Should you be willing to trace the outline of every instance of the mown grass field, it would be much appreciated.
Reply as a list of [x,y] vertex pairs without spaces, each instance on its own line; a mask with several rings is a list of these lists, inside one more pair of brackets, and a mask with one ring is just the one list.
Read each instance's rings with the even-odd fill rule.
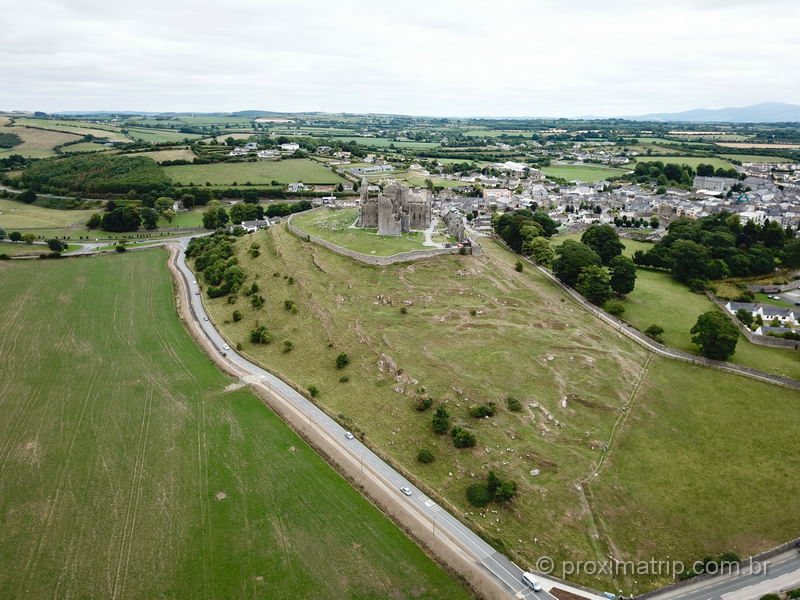
[[600,181],[608,178],[622,175],[629,171],[624,169],[574,165],[562,165],[558,166],[543,167],[541,170],[544,174],[565,179],[569,181],[578,180],[585,182],[589,182]]
[[379,256],[389,256],[402,252],[425,249],[422,233],[414,232],[398,236],[378,236],[376,230],[351,228],[358,218],[358,209],[344,209],[333,211],[324,209],[317,211],[296,215],[291,219],[294,226],[307,233],[349,249],[367,254],[373,254]]
[[[8,256],[37,255],[50,252],[48,247],[40,244],[27,244],[20,242],[11,242],[5,241],[0,243],[0,254],[7,254]],[[70,244],[66,251],[70,252],[79,248],[79,246],[75,244]]]
[[5,330],[0,342],[0,515],[3,525],[3,543],[0,547],[0,595],[5,598],[63,597],[152,598],[468,598],[468,594],[296,436],[249,391],[218,371],[200,350],[177,317],[163,250],[85,259],[1,264],[0,315]]
[[182,133],[176,130],[149,128],[143,128],[129,127],[127,136],[134,140],[152,143],[175,142],[182,142],[185,140],[194,140],[203,136],[196,134]]
[[295,182],[327,184],[334,184],[346,181],[331,170],[310,159],[287,159],[283,160],[262,160],[255,162],[221,163],[164,167],[165,171],[174,183],[185,185],[205,185],[207,181],[212,185],[220,185],[229,186],[235,184],[241,186],[249,182],[253,184],[268,185],[274,180],[284,184]]
[[[684,285],[676,281],[666,272],[639,268],[635,289],[624,301],[625,312],[622,318],[642,332],[654,323],[664,328],[663,341],[666,345],[689,352],[698,354],[698,347],[691,342],[692,335],[690,331],[700,314],[718,308],[703,294],[695,294]],[[744,336],[740,335],[735,354],[728,360],[733,363],[800,380],[800,354],[794,351],[751,344]],[[625,247],[624,254],[630,256],[638,249],[645,251],[652,248],[652,244],[622,238]],[[567,239],[580,240],[580,233],[551,237],[552,244],[556,245]]]
[[79,121],[50,119],[28,118],[21,118],[16,120],[16,123],[56,131],[60,131],[75,134],[81,136],[88,135],[92,135],[98,138],[107,138],[112,141],[126,142],[131,141],[119,128],[111,125],[100,125],[93,123]]
[[54,155],[53,148],[67,142],[79,140],[79,136],[63,132],[37,129],[19,126],[13,126],[9,127],[5,127],[1,130],[6,133],[13,133],[19,136],[24,142],[10,149],[0,149],[0,158],[14,154],[19,154],[26,157],[33,158],[41,158]]
[[0,227],[9,231],[19,228],[60,228],[72,225],[86,219],[97,210],[68,210],[50,209],[11,200],[0,198]]
[[[412,474],[473,527],[526,566],[544,554],[561,559],[604,559],[612,546],[636,557],[648,551],[663,559],[659,548],[670,547],[672,557],[694,558],[697,546],[705,545],[709,554],[732,549],[744,554],[782,540],[787,518],[800,527],[800,513],[768,520],[785,502],[772,503],[762,524],[746,518],[740,535],[729,537],[730,526],[721,527],[711,542],[693,532],[715,527],[713,521],[698,523],[698,528],[631,530],[621,520],[648,508],[653,496],[637,493],[650,484],[663,485],[659,471],[644,472],[631,494],[591,504],[575,484],[591,473],[629,399],[648,408],[641,416],[659,426],[660,397],[675,393],[687,423],[703,436],[716,437],[727,453],[703,455],[703,471],[673,467],[685,483],[683,507],[666,502],[660,508],[665,519],[673,511],[685,512],[693,493],[711,506],[714,502],[733,519],[760,509],[749,495],[736,498],[737,489],[748,484],[749,472],[730,473],[720,467],[726,461],[769,465],[780,461],[782,439],[775,445],[768,436],[755,456],[750,445],[738,446],[736,440],[749,432],[748,420],[759,419],[759,430],[775,426],[772,410],[760,414],[761,403],[777,402],[788,411],[800,398],[796,392],[682,364],[666,366],[635,344],[583,311],[533,268],[515,272],[516,257],[487,240],[481,257],[450,256],[381,268],[363,265],[296,238],[281,226],[243,238],[237,245],[238,260],[267,301],[263,309],[254,310],[245,296],[232,305],[224,298],[205,301],[207,307],[232,344],[241,343],[245,352],[301,386],[318,386],[320,403],[394,462]],[[491,505],[484,511],[469,506],[464,495],[466,487],[484,477],[490,468],[519,483],[519,497],[509,506]],[[471,428],[478,440],[475,448],[456,450],[448,436],[436,436],[430,429],[432,412],[415,411],[415,398],[428,394],[452,413],[452,423]],[[708,385],[736,389],[740,399],[753,405],[739,424],[720,431],[715,421],[693,414],[696,403],[706,403],[709,411],[726,410],[726,397],[708,398]],[[668,429],[653,440],[652,458],[667,462],[684,451],[684,439],[670,437]],[[249,343],[249,332],[257,323],[267,325],[275,341],[268,346]],[[467,414],[470,404],[497,402],[497,412],[493,418],[477,420]],[[437,460],[424,466],[415,459],[420,447],[432,450]],[[620,451],[613,464],[623,466],[638,460],[632,452]],[[350,365],[339,371],[333,362],[340,351],[349,354]],[[510,394],[523,404],[522,412],[510,412],[504,402]],[[782,494],[797,482],[776,478],[775,487]],[[582,581],[610,590],[615,583],[601,578]],[[253,241],[261,244],[260,257],[252,258],[246,250]],[[623,482],[632,475],[613,469],[603,472]],[[634,589],[642,591],[655,582],[640,577]],[[285,310],[284,300],[293,300],[298,313]],[[282,341],[291,340],[295,349],[285,354]],[[235,308],[244,318],[235,324],[230,317]],[[643,535],[653,546],[639,544]],[[709,490],[727,492],[715,498]]]
[[332,141],[345,141],[350,142],[355,141],[360,146],[369,146],[383,148],[387,148],[392,145],[399,149],[414,149],[418,150],[439,147],[440,143],[431,142],[397,141],[385,138],[352,136],[332,136],[328,139]]
[[180,148],[175,148],[164,150],[156,150],[144,152],[140,152],[125,154],[128,156],[147,156],[160,163],[161,162],[170,160],[184,160],[191,161],[197,156],[187,147]]
[[737,160],[742,162],[763,163],[767,162],[774,163],[784,163],[793,162],[789,159],[784,157],[776,156],[753,155],[735,154],[721,154],[720,156],[724,158]]
[[85,152],[96,152],[110,150],[104,144],[92,142],[82,142],[77,144],[72,144],[61,149],[66,153]]

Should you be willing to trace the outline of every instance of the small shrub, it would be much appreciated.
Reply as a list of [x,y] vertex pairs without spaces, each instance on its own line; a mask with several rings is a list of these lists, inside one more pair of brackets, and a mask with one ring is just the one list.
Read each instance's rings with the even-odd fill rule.
[[288,300],[288,299],[284,301],[284,309],[294,314],[298,313],[297,312],[296,303],[292,300]]
[[663,342],[662,334],[664,333],[664,328],[656,324],[652,324],[644,331],[645,335],[658,342],[661,343]]
[[9,254],[3,253],[1,254],[0,255],[0,260],[9,260],[12,258],[8,255]]
[[346,353],[341,353],[335,358],[336,369],[342,369],[349,365],[350,360]]
[[272,341],[272,336],[264,325],[262,325],[252,330],[251,329],[250,338],[251,343],[258,344],[270,344]]
[[340,377],[339,382],[342,383],[346,383],[350,380],[348,376],[344,375],[345,376]]
[[294,347],[293,342],[290,340],[284,340],[283,343],[283,353],[288,353],[292,351]]
[[402,314],[404,315],[408,313],[408,311],[407,307],[403,306],[399,309],[400,314]]
[[424,412],[431,407],[433,403],[433,399],[430,397],[422,397],[417,399],[415,406],[416,410],[420,412]]
[[472,417],[477,418],[481,418],[490,417],[494,415],[496,411],[496,405],[492,402],[481,405],[474,405],[469,408],[469,413]]
[[610,300],[605,303],[603,307],[605,311],[614,316],[619,318],[623,315],[625,311],[625,307],[623,303],[619,300]]
[[745,290],[735,298],[735,302],[740,302],[751,303],[755,301],[755,296],[753,292],[749,290]]
[[126,252],[127,250],[127,248],[123,245],[119,244],[115,246],[115,248],[116,252],[121,253]]
[[238,310],[234,310],[232,314],[232,320],[235,322],[239,322],[242,318],[242,313]]
[[477,507],[485,507],[491,499],[487,485],[482,483],[468,485],[466,492],[467,498],[471,505]]
[[522,272],[524,268],[522,261],[518,260],[517,260],[515,264],[515,270],[518,272]]
[[461,427],[454,427],[451,432],[453,440],[454,446],[458,448],[474,447],[477,440],[475,435],[471,432]]
[[791,590],[788,593],[788,597],[794,599],[800,598],[800,588],[795,589]]
[[319,389],[314,385],[312,385],[307,388],[308,394],[313,398],[314,398],[318,397],[319,393]]
[[259,309],[263,307],[265,303],[265,298],[260,295],[252,295],[251,298],[251,304],[254,309]]
[[522,406],[520,402],[515,398],[510,396],[506,398],[506,403],[509,410],[515,412],[519,412],[522,410]]
[[237,300],[237,296],[233,295],[229,295],[227,298],[228,305],[229,304],[235,304]]
[[422,449],[418,451],[417,459],[418,461],[425,464],[429,464],[435,460],[435,458],[433,454],[430,450],[426,449]]
[[703,293],[708,286],[708,282],[705,280],[697,278],[693,278],[688,281],[688,285],[691,291],[697,293]]
[[780,600],[780,596],[777,594],[767,594],[760,597],[760,600]]
[[450,416],[448,411],[443,406],[436,409],[432,422],[432,430],[437,434],[445,434],[449,428],[449,422]]
[[288,284],[291,285],[295,282],[294,278],[290,276],[289,278],[288,276]]
[[243,348],[241,342],[237,342],[236,346],[236,350],[239,351],[241,351]]
[[474,317],[477,315],[477,310],[475,309],[471,309],[470,311],[470,315]]

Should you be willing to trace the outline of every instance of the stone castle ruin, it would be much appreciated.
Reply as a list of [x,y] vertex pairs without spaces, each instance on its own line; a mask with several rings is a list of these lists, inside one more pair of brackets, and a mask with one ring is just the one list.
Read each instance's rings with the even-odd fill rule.
[[424,230],[430,226],[432,217],[432,201],[428,190],[412,190],[395,182],[389,183],[377,197],[369,197],[368,188],[370,184],[364,179],[361,184],[360,193],[359,218],[356,226],[364,228],[377,228],[378,235],[400,235],[415,230]]

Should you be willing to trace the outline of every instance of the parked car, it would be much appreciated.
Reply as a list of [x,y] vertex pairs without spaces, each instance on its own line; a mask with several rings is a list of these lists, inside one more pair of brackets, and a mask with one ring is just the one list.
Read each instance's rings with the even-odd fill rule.
[[347,431],[344,433],[346,439],[350,440],[354,439],[354,435],[351,432]]
[[523,583],[530,588],[535,592],[539,592],[542,588],[541,584],[534,576],[534,575],[528,572],[525,572],[522,577]]
[[401,488],[400,486],[400,491],[405,495],[410,497],[411,495],[412,497],[412,492],[408,487],[404,486],[402,486]]

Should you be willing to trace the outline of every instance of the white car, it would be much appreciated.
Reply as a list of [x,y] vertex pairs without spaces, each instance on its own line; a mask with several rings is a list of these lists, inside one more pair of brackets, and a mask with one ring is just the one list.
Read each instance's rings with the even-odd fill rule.
[[408,487],[404,486],[402,486],[401,488],[400,486],[400,491],[405,495],[410,497],[411,495],[412,497],[412,492]]
[[203,320],[206,321],[208,321],[208,317],[207,316],[203,316]]
[[768,298],[771,299],[776,300],[780,300],[780,297],[776,295],[769,295]]
[[223,344],[223,349],[227,351],[231,349],[230,348],[227,344]]
[[534,577],[534,575],[528,572],[525,572],[522,577],[523,583],[535,592],[538,592],[542,590],[542,586],[540,582]]
[[346,439],[350,440],[354,439],[354,436],[351,432],[347,431],[346,431],[344,435]]

